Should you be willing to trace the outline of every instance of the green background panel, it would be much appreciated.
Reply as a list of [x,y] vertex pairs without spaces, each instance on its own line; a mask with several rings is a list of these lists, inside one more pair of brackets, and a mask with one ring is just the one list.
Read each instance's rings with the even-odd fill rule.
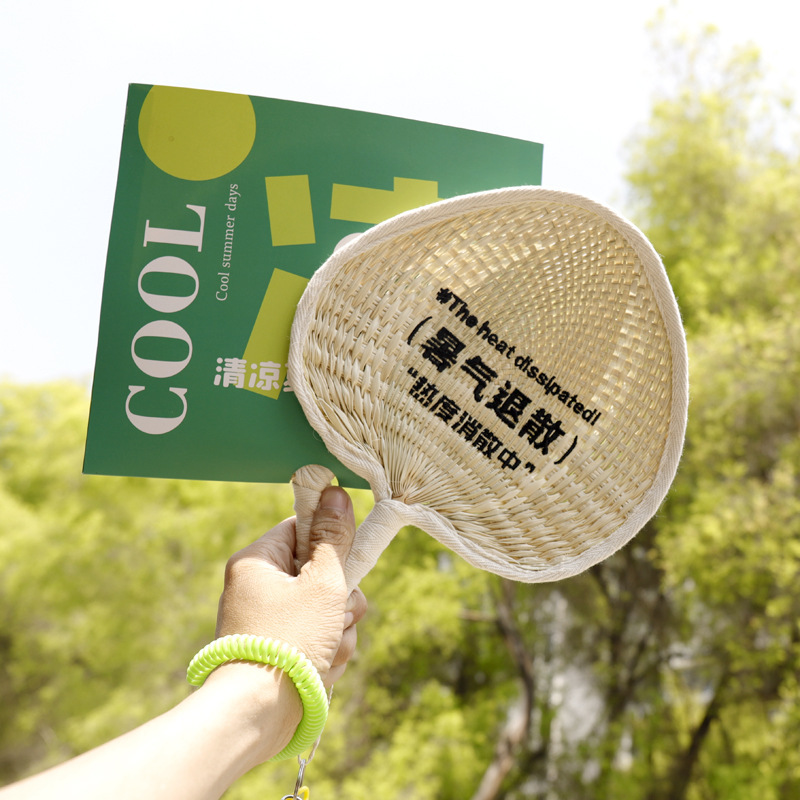
[[[506,186],[541,183],[542,149],[541,144],[386,116],[273,99],[251,97],[256,123],[255,140],[246,158],[227,174],[207,180],[176,178],[150,162],[139,140],[140,111],[152,86],[130,86],[104,284],[98,345],[84,467],[88,473],[285,483],[296,469],[311,462],[329,466],[345,486],[364,487],[365,482],[337,463],[308,424],[294,395],[283,391],[276,400],[235,386],[215,385],[217,360],[243,357],[275,268],[307,279],[326,260],[342,237],[369,228],[367,223],[330,218],[333,184],[392,191],[395,177],[437,182],[439,198]],[[316,241],[312,244],[272,246],[265,178],[291,175],[307,175]],[[164,318],[181,326],[192,340],[192,356],[187,366],[174,377],[155,378],[142,374],[131,355],[131,341],[143,325]],[[167,314],[151,310],[138,294],[138,276],[151,260],[167,255],[185,259],[198,274],[199,294],[186,309]],[[182,423],[168,434],[143,434],[129,422],[124,408],[130,385],[147,387],[130,402],[134,413],[172,416],[182,407],[170,387],[186,389],[187,413]],[[186,205],[206,207],[202,248],[152,242],[144,247],[144,226],[198,230],[199,218]],[[186,354],[179,344],[154,340],[137,344],[139,356],[181,359]],[[156,292],[158,284],[159,276],[148,276],[147,291]],[[230,200],[232,183],[238,193],[234,209]],[[186,284],[176,284],[172,292],[186,294]],[[226,230],[233,230],[233,236],[226,251]]]

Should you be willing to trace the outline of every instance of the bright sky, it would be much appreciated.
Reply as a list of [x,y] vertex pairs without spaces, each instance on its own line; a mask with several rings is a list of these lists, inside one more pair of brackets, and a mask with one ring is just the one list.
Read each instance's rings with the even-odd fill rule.
[[[0,62],[2,114],[0,128],[0,235],[4,252],[0,298],[0,376],[27,382],[67,376],[89,379],[93,369],[101,293],[127,87],[130,82],[222,90],[364,110],[502,134],[544,143],[544,184],[620,206],[624,144],[636,126],[646,121],[655,74],[646,27],[664,0],[574,0],[560,3],[535,0],[407,0],[399,4],[362,0],[134,0],[27,0],[0,3]],[[800,86],[795,12],[786,0],[733,3],[728,0],[683,0],[672,14],[692,32],[705,22],[718,25],[727,43],[757,43],[780,86]]]

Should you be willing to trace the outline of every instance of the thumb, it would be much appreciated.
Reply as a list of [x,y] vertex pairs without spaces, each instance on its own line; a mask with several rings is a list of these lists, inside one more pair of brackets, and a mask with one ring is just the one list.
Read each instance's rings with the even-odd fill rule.
[[330,486],[325,488],[321,494],[319,503],[313,517],[309,536],[310,558],[306,570],[315,575],[315,580],[323,579],[334,580],[340,579],[344,583],[345,566],[355,535],[355,521],[352,503],[348,494],[339,487]]

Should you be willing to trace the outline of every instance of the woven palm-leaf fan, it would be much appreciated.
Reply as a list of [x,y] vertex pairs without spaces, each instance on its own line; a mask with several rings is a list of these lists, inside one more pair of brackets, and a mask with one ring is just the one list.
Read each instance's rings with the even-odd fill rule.
[[[292,330],[289,379],[307,417],[331,453],[371,484],[376,504],[360,528],[347,567],[348,584],[353,588],[404,524],[419,526],[472,564],[505,577],[528,582],[550,581],[573,575],[604,559],[631,539],[657,510],[675,474],[683,443],[687,409],[687,354],[678,309],[661,261],[641,232],[614,212],[584,197],[535,187],[516,187],[454,198],[399,215],[376,226],[338,249],[314,275],[300,302]],[[329,481],[328,471],[302,471],[295,482],[315,493]]]

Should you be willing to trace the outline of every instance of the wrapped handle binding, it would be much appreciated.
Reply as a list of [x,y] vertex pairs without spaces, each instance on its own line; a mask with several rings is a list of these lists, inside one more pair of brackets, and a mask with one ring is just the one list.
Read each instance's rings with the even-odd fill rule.
[[[358,529],[345,569],[348,593],[352,591],[372,568],[382,553],[400,529],[410,523],[409,508],[405,503],[385,498],[377,502]],[[311,524],[323,490],[333,482],[334,474],[326,468],[314,464],[300,468],[293,476],[291,482],[295,497],[294,508],[296,516],[296,566],[298,571],[309,558]]]

